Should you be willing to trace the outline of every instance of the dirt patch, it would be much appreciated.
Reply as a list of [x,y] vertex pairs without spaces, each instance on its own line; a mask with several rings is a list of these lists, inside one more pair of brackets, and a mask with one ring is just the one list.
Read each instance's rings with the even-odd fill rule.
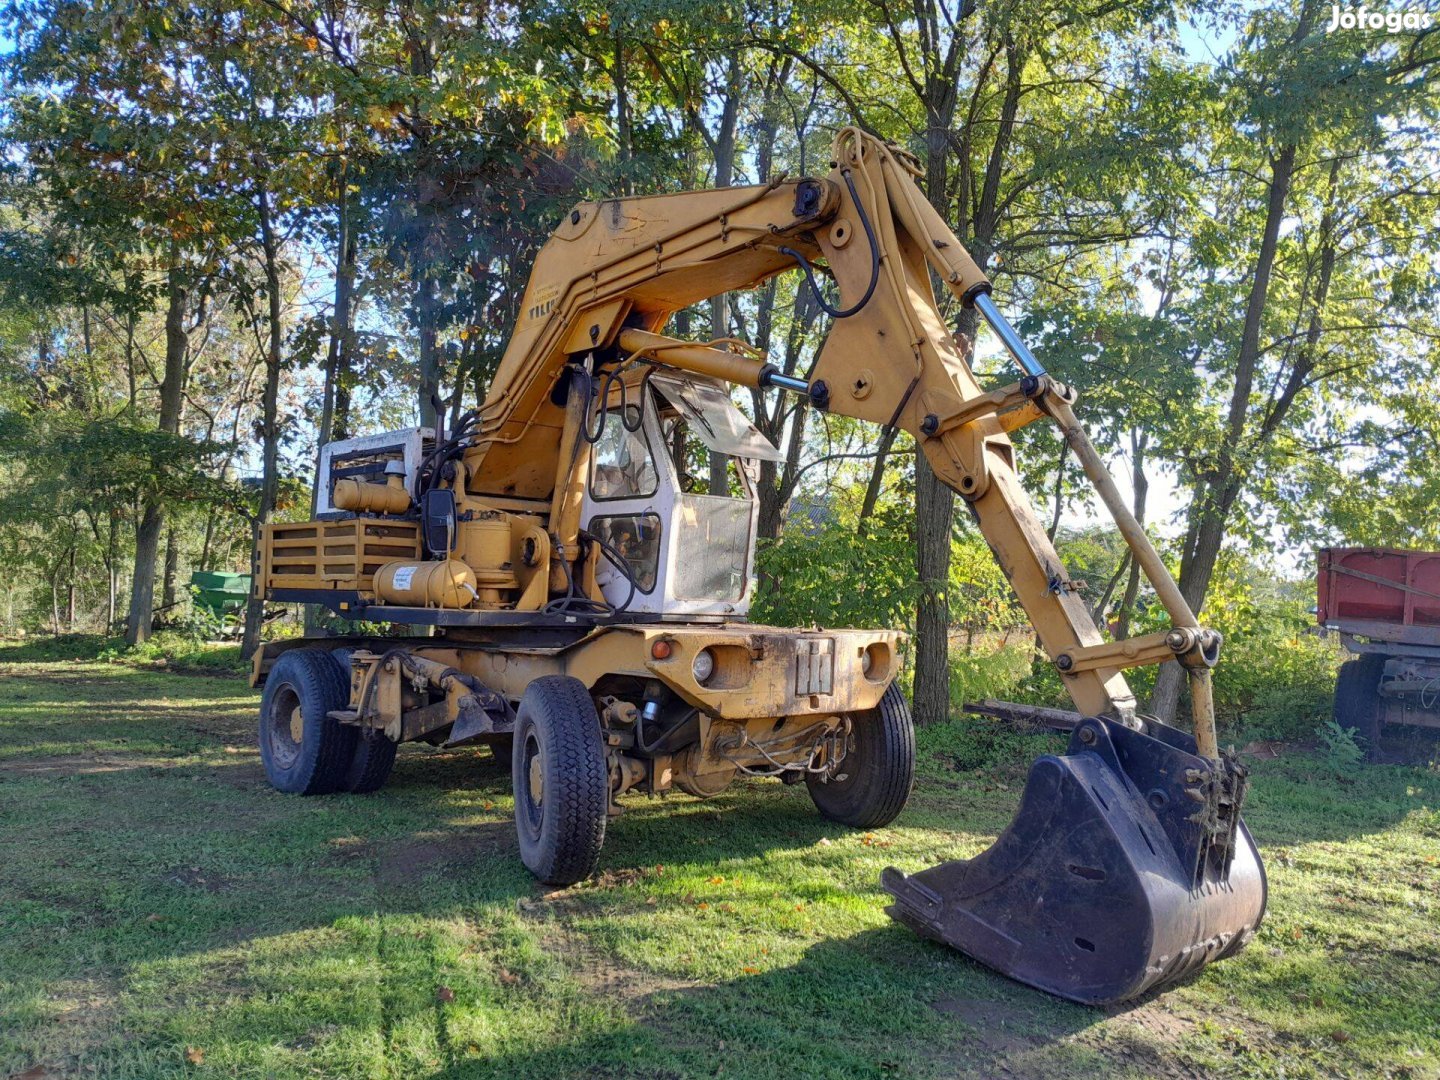
[[238,760],[235,764],[207,770],[206,777],[219,785],[239,791],[266,789],[270,786],[257,755],[253,761]]
[[0,774],[35,776],[80,776],[128,771],[142,768],[163,769],[175,767],[177,761],[141,755],[118,755],[74,754],[28,757],[0,762]]
[[183,888],[200,890],[212,894],[232,890],[235,886],[231,880],[220,874],[202,870],[199,866],[176,867],[165,874],[164,879],[167,884]]
[[462,870],[482,854],[509,852],[517,848],[513,824],[507,821],[481,824],[450,832],[429,832],[391,843],[377,851],[366,845],[358,848],[353,844],[339,845],[335,857],[350,860],[374,856],[376,860],[376,879],[382,889],[405,887],[418,884],[428,877],[448,869]]
[[1107,1010],[1107,1019],[1091,1041],[1109,1057],[1125,1062],[1144,1074],[1166,1080],[1205,1080],[1208,1071],[1188,1063],[1179,1052],[1183,1041],[1195,1031],[1193,1021],[1165,1006],[1160,1000],[1153,999],[1132,1007],[1118,1006]]
[[1011,1055],[1027,1050],[1050,1040],[1046,1037],[1033,1032],[1033,1016],[1021,1007],[998,1001],[966,998],[944,998],[932,1003],[932,1008],[939,1013],[956,1018],[975,1031],[985,1050],[996,1055]]
[[668,976],[627,965],[589,941],[582,932],[576,931],[566,910],[568,906],[562,899],[559,903],[521,902],[519,911],[536,924],[544,949],[561,959],[568,973],[586,992],[617,1003],[637,1021],[657,1026],[660,1014],[651,999],[656,993],[710,989],[706,984]]

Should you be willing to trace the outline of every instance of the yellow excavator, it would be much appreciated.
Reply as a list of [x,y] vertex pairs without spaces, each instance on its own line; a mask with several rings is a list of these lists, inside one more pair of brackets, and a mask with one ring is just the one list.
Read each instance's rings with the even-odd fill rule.
[[[258,739],[267,776],[276,789],[303,794],[375,791],[388,778],[398,743],[487,744],[511,767],[520,858],[541,881],[568,885],[594,871],[607,828],[627,796],[672,792],[712,797],[742,774],[804,784],[822,816],[868,830],[894,821],[911,793],[916,750],[910,712],[898,686],[898,632],[775,628],[748,623],[756,534],[755,463],[779,452],[730,402],[732,386],[806,395],[814,408],[910,432],[937,475],[966,501],[1076,706],[1067,752],[1034,763],[1012,825],[978,858],[882,877],[895,919],[1012,977],[1081,1003],[1118,1002],[1237,952],[1258,929],[1266,903],[1265,871],[1241,816],[1247,773],[1216,741],[1211,678],[1222,640],[1197,621],[1073,413],[1075,391],[1049,376],[992,302],[990,283],[918,188],[913,156],[853,127],[838,133],[830,174],[745,187],[582,203],[567,214],[537,257],[513,334],[485,401],[447,430],[418,428],[332,443],[323,448],[314,521],[266,525],[256,553],[255,592],[269,601],[322,604],[356,623],[396,623],[397,633],[269,642],[255,655],[252,681],[263,688]],[[1044,418],[1057,423],[1171,619],[1170,629],[1121,641],[1103,638],[1020,486],[1009,431]],[[807,379],[784,373],[737,340],[685,341],[664,334],[671,315],[701,301],[794,271],[833,321]],[[934,279],[983,317],[1024,373],[1016,383],[987,391],[978,384],[935,300]],[[1123,670],[1174,659],[1188,671],[1193,723],[1188,733],[1140,714]],[[717,465],[712,480],[686,471],[702,445]],[[819,277],[832,278],[839,300],[830,303]]]

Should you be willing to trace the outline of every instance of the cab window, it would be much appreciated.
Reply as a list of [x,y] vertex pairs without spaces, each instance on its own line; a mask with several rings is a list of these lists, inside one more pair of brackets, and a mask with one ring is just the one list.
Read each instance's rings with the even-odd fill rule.
[[641,423],[641,415],[637,406],[627,405],[623,413],[618,409],[608,413],[600,436],[593,448],[591,483],[591,495],[596,499],[614,499],[651,496],[657,490],[658,476]]

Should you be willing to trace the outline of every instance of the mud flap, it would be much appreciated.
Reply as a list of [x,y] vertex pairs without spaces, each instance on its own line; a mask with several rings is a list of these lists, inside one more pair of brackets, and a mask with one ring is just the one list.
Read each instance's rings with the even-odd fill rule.
[[1107,718],[1086,718],[1074,731],[1066,755],[1041,757],[1032,766],[1016,817],[990,848],[971,860],[951,862],[908,876],[892,868],[884,872],[881,885],[895,898],[887,913],[921,934],[952,946],[1012,978],[1073,1001],[1097,1005],[1125,1000],[1181,978],[1239,951],[1256,932],[1266,908],[1267,884],[1258,852],[1239,814],[1246,782],[1244,768],[1229,758],[1218,763],[1197,755],[1191,735],[1148,720],[1142,733]]

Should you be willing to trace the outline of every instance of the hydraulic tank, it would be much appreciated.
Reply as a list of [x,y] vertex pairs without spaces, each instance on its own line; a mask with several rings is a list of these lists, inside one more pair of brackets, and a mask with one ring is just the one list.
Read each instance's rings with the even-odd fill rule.
[[478,597],[475,575],[467,564],[455,558],[442,561],[422,561],[398,560],[383,564],[374,576],[374,590],[383,602],[402,606],[423,607],[466,608]]

